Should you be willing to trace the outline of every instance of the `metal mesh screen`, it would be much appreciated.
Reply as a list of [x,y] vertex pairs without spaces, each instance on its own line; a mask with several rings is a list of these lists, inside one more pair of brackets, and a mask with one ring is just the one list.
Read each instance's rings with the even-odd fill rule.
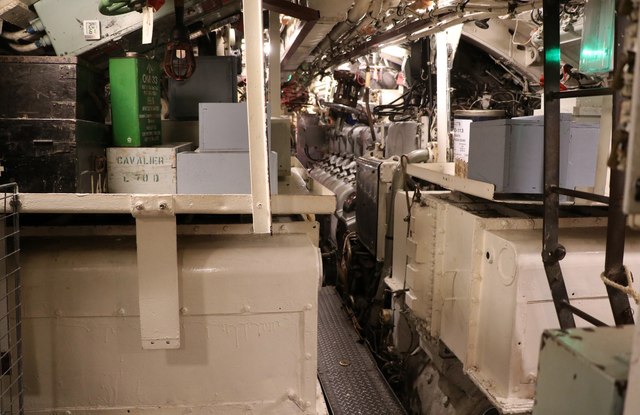
[[21,317],[21,287],[19,254],[20,250],[19,237],[19,226],[17,188],[15,184],[0,185],[0,202],[4,208],[0,212],[0,372],[0,414],[23,414],[23,381]]

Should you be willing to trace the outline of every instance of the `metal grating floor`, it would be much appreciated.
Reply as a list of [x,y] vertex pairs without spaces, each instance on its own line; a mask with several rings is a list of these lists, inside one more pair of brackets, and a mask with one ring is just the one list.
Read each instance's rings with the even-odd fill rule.
[[342,302],[334,287],[322,287],[319,296],[318,347],[318,377],[327,399],[327,403],[333,415],[407,415],[379,370],[375,361],[366,346],[359,342],[359,337],[342,307]]

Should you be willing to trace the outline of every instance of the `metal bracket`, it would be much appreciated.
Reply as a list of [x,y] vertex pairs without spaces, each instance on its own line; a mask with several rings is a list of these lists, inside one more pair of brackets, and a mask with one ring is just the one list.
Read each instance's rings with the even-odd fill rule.
[[176,349],[180,347],[179,292],[178,283],[177,234],[173,197],[169,195],[161,196],[152,195],[146,196],[137,195],[131,197],[131,213],[136,220],[136,231],[141,339],[143,349]]

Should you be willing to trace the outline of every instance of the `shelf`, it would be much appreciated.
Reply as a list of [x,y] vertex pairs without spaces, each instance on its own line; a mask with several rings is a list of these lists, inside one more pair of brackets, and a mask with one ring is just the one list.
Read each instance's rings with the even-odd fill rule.
[[407,165],[407,174],[451,190],[457,191],[474,196],[489,200],[494,200],[495,186],[492,184],[470,179],[459,177],[454,175],[454,163],[417,163]]
[[[81,213],[104,214],[130,214],[133,206],[132,199],[137,196],[154,196],[148,195],[114,194],[75,194],[53,193],[20,193],[18,197],[20,202],[20,213],[45,213],[64,214]],[[325,187],[312,180],[308,190],[304,177],[305,172],[297,168],[292,168],[292,175],[279,180],[279,194],[272,196],[272,214],[277,215],[300,214],[332,214],[335,210],[335,195]],[[173,199],[173,209],[175,214],[251,214],[251,195],[161,195]]]

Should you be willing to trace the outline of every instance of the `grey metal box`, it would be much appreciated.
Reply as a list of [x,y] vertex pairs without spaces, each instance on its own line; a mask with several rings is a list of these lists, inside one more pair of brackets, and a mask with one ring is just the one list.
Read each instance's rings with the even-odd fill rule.
[[[108,44],[115,40],[119,41],[127,35],[141,28],[143,19],[139,13],[129,13],[110,16],[104,15],[99,12],[99,1],[73,0],[39,0],[32,5],[42,21],[52,41],[55,52],[60,56],[74,56],[83,55],[88,60],[92,60],[86,53],[100,47],[108,48]],[[165,5],[154,14],[156,29],[165,25],[173,26],[173,16],[174,4],[173,0],[167,0]],[[86,40],[83,34],[83,21],[91,21],[98,20],[100,29],[100,40]],[[139,42],[139,37],[135,40]]]
[[621,415],[623,411],[634,331],[634,325],[627,326],[587,328],[563,330],[550,330],[543,333],[533,415]]
[[[543,190],[543,158],[544,124],[542,116],[516,118],[505,120],[479,121],[471,123],[468,178],[495,184],[497,193],[541,194]],[[590,187],[594,186],[600,124],[573,120],[571,114],[562,114],[560,126],[560,186],[565,188]]]
[[197,58],[196,69],[191,78],[181,81],[169,80],[169,104],[170,118],[178,120],[196,120],[199,114],[199,103],[208,102],[228,103],[237,102],[237,57],[217,57],[207,56]]
[[278,176],[287,176],[291,174],[291,122],[289,117],[271,117],[271,134],[272,148],[278,155]]
[[[177,166],[177,194],[251,194],[249,153],[245,152],[184,152],[178,153]],[[271,152],[269,159],[269,176],[272,195],[278,193],[277,169],[277,156],[276,152]]]
[[248,151],[248,132],[247,109],[246,102],[241,103],[201,103],[199,106],[199,150],[202,152],[217,151]]

